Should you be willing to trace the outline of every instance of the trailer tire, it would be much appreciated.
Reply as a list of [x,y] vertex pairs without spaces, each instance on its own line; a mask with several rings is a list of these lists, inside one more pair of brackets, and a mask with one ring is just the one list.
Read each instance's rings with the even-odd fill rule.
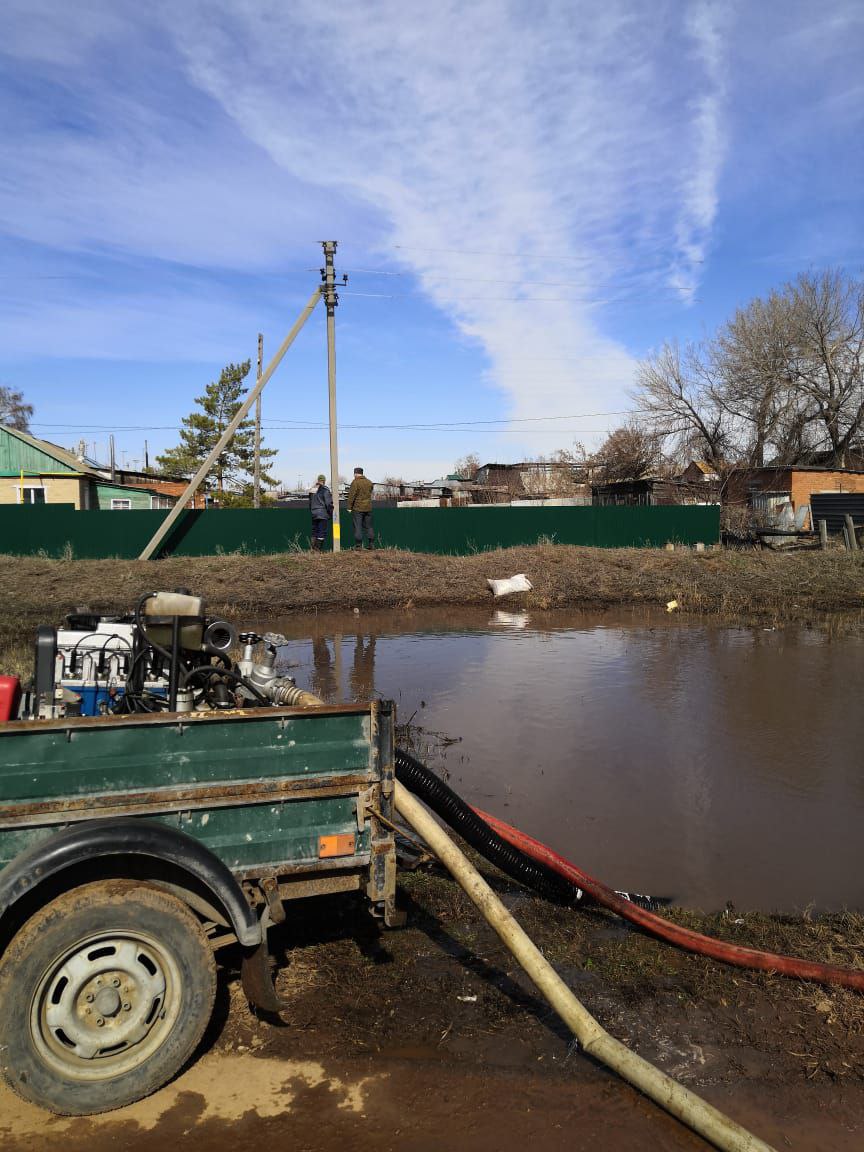
[[196,916],[179,898],[134,881],[115,880],[83,885],[60,896],[41,909],[20,928],[0,961],[0,1074],[21,1097],[60,1115],[86,1115],[113,1110],[149,1095],[175,1076],[192,1056],[211,1017],[216,988],[214,953]]

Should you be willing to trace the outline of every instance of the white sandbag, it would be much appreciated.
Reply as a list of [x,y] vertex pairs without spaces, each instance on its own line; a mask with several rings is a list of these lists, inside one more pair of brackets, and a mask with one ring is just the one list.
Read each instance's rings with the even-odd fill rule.
[[525,574],[518,574],[509,578],[501,579],[487,579],[487,584],[495,598],[519,592],[525,592],[533,590],[533,586]]

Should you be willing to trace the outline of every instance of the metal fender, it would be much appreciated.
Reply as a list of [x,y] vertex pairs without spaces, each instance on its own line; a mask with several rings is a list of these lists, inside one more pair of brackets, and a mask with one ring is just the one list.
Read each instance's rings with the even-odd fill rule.
[[99,858],[131,856],[147,857],[169,863],[200,883],[214,895],[226,912],[240,945],[254,948],[263,941],[262,926],[228,867],[207,848],[186,833],[157,822],[132,818],[115,818],[72,825],[37,843],[11,861],[0,873],[0,916],[41,883],[71,867]]

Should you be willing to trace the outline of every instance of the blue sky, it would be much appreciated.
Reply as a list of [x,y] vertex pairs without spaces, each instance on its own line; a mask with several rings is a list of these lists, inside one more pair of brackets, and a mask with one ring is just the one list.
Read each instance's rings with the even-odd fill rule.
[[[22,390],[35,407],[34,432],[69,447],[82,438],[101,452],[111,429],[128,463],[176,443],[179,420],[224,363],[254,357],[258,330],[272,353],[317,282],[322,238],[338,239],[338,268],[350,274],[337,314],[341,472],[363,463],[369,475],[432,478],[469,451],[502,461],[598,441],[624,417],[638,359],[668,338],[700,337],[745,301],[805,269],[839,264],[860,275],[864,261],[864,4],[849,2],[549,2],[373,0],[368,4],[234,0],[167,2],[6,0],[0,20],[0,131],[0,382]],[[280,480],[308,482],[328,462],[324,312],[318,308],[265,393],[264,422]]]

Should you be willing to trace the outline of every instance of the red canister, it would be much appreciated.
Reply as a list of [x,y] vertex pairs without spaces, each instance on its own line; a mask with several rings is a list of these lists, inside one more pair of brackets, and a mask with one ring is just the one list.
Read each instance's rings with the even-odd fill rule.
[[0,723],[8,721],[17,715],[20,698],[20,682],[17,676],[0,676]]

